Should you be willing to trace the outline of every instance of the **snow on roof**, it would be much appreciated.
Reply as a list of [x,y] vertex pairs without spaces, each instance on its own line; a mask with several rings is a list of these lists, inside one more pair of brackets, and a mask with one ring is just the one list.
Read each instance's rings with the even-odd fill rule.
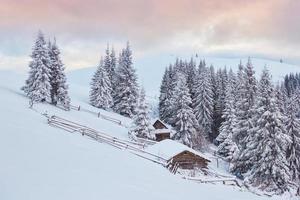
[[154,134],[166,133],[170,133],[170,130],[168,129],[157,129],[150,131]]
[[[156,121],[158,121],[162,123],[164,125],[169,129],[173,129],[172,128],[169,124],[167,124],[160,119],[158,118],[154,118],[156,119],[152,119],[151,122],[152,127]],[[153,126],[153,128],[154,128],[154,127]]]
[[209,158],[200,152],[194,150],[185,145],[182,144],[176,141],[168,139],[166,139],[153,145],[148,147],[147,150],[147,151],[151,153],[159,156],[164,158],[164,159],[168,160],[180,153],[181,153],[184,151],[188,151],[195,154],[208,160],[210,160]]

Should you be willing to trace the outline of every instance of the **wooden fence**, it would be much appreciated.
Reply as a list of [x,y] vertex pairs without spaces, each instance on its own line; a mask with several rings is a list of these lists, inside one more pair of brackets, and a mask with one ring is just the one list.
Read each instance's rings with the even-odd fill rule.
[[167,160],[161,157],[146,151],[144,149],[147,144],[145,143],[130,141],[111,136],[107,134],[88,127],[72,121],[56,116],[50,116],[52,117],[48,117],[48,124],[51,126],[63,129],[64,130],[73,133],[79,133],[84,136],[88,136],[90,138],[99,142],[108,144],[116,148],[124,150],[128,150],[131,153],[140,157],[151,161],[161,165],[166,166]]
[[105,115],[100,112],[95,112],[82,107],[80,105],[78,106],[70,105],[70,109],[74,110],[81,111],[92,114],[98,117],[99,118],[101,118],[108,121],[115,123],[119,125],[127,127],[123,124],[122,125],[122,121],[118,119]]

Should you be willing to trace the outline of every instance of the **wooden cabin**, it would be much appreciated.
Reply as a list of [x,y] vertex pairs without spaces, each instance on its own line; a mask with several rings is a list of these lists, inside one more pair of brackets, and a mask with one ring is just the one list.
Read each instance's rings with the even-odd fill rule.
[[196,151],[192,149],[187,146],[172,140],[167,139],[160,142],[159,142],[152,146],[148,149],[150,152],[163,158],[167,161],[167,166],[166,166],[172,173],[176,173],[178,169],[189,170],[200,170],[204,172],[206,172],[206,171],[208,167],[208,163],[211,161],[206,156],[200,152]]
[[153,125],[154,130],[151,132],[154,134],[156,142],[157,141],[161,141],[166,139],[170,139],[171,135],[171,132],[169,128],[168,130],[168,128],[161,120],[157,119],[153,124],[152,127]]
[[203,157],[198,154],[194,153],[193,152],[188,150],[185,150],[175,155],[171,158],[168,161],[168,167],[171,171],[176,170],[178,169],[176,168],[185,169],[189,169],[189,170],[193,169],[197,169],[206,170],[208,165],[209,160]]

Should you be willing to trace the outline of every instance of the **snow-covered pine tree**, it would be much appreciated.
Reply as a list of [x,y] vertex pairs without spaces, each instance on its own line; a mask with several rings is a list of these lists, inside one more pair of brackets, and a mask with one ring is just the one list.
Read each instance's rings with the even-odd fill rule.
[[40,31],[39,30],[31,56],[32,60],[29,65],[30,69],[29,74],[29,76],[25,83],[25,86],[21,88],[30,99],[30,104],[32,107],[33,103],[39,102],[42,102],[50,100],[50,92],[51,88],[50,81],[50,60],[48,52],[48,48],[42,32]]
[[168,98],[170,98],[168,94],[169,94],[169,90],[170,78],[169,68],[166,68],[163,76],[160,88],[159,105],[159,115],[162,120],[165,120],[167,118],[166,109],[166,102]]
[[222,116],[224,108],[225,108],[225,93],[227,81],[227,71],[225,67],[223,70],[221,69],[218,70],[214,78],[215,84],[214,86],[213,84],[213,94],[214,92],[213,99],[213,123],[212,128],[213,132],[211,136],[211,140],[213,140],[217,137],[219,133],[219,129],[223,120]]
[[195,95],[194,94],[194,86],[196,81],[196,77],[197,71],[196,64],[193,58],[193,56],[190,60],[190,62],[186,64],[187,72],[187,82],[190,94],[191,94],[191,98],[193,99]]
[[235,91],[234,93],[235,87],[235,77],[232,71],[230,71],[228,76],[230,77],[226,86],[225,99],[225,106],[224,111],[222,116],[223,120],[222,124],[220,128],[220,133],[216,139],[216,140],[219,144],[217,152],[220,155],[224,156],[227,161],[231,161],[233,157],[233,155],[237,153],[238,149],[236,144],[233,140],[232,136],[236,118],[235,107]]
[[251,161],[253,161],[249,177],[247,177],[246,182],[252,185],[268,192],[282,193],[288,189],[288,182],[290,179],[290,171],[288,167],[288,163],[286,157],[286,151],[291,141],[288,135],[287,136],[282,115],[276,103],[271,77],[267,69],[264,69],[259,83],[257,96],[259,96],[255,104],[255,108],[256,112],[253,116],[254,120],[256,123],[252,135],[251,140],[248,140],[247,149],[240,155],[247,159],[252,158]]
[[253,133],[252,133],[255,120],[252,120],[254,110],[253,108],[255,100],[256,90],[256,80],[254,74],[253,65],[252,67],[250,57],[245,68],[240,64],[237,78],[236,97],[236,121],[233,133],[234,140],[238,146],[240,153],[235,156],[232,160],[232,166],[231,170],[236,174],[245,173],[250,170],[252,164],[249,159],[245,161],[244,154],[247,154],[247,150],[246,148],[249,144],[249,140]]
[[[191,103],[191,99],[188,87],[185,76],[181,73],[177,74],[177,81],[176,88],[174,92],[174,97],[176,100],[174,113],[175,115],[173,123],[177,132],[174,138],[180,141],[184,144],[190,147],[194,147],[194,144],[198,144],[205,141],[194,141],[198,134],[200,134],[199,129],[198,123],[194,115],[192,108],[190,107]],[[196,138],[201,140],[201,137]]]
[[51,71],[50,74],[51,96],[51,100],[52,104],[57,105],[57,103],[61,104],[65,109],[70,110],[70,98],[68,94],[68,88],[65,72],[64,73],[65,68],[61,60],[60,56],[60,52],[57,46],[56,41],[54,38],[54,43],[49,43],[48,48],[50,60],[50,67]]
[[132,52],[130,48],[129,42],[127,42],[127,45],[125,49],[123,49],[121,54],[120,55],[119,60],[119,64],[116,71],[116,83],[118,83],[118,86],[117,84],[115,90],[114,103],[114,110],[118,113],[125,116],[131,117],[135,115],[136,111],[138,91],[137,77],[136,72],[132,65]]
[[105,68],[104,63],[102,57],[99,65],[92,79],[91,85],[90,96],[90,101],[91,105],[96,106],[94,107],[105,109],[109,109],[112,105],[113,102],[111,94],[112,89],[111,87],[111,83],[108,76]]
[[112,47],[110,55],[110,66],[109,75],[111,83],[112,89],[112,95],[113,97],[116,95],[114,94],[117,83],[116,82],[116,75],[117,61],[114,48]]
[[286,90],[284,86],[278,84],[275,89],[276,105],[277,103],[278,107],[283,115],[285,115],[287,111],[287,104],[288,98]]
[[107,44],[107,47],[105,51],[105,54],[103,62],[103,66],[107,74],[107,77],[108,75],[110,81],[111,81],[112,75],[111,63],[110,54],[109,44]]
[[197,81],[194,87],[195,87],[195,99],[193,103],[194,112],[197,120],[201,128],[204,132],[207,139],[209,138],[212,132],[212,125],[213,99],[212,82],[211,84],[210,70],[205,67],[198,69],[200,70],[197,74]]
[[160,93],[159,102],[159,106],[160,118],[167,123],[174,126],[173,122],[174,112],[174,102],[175,104],[174,95],[175,88],[177,81],[177,74],[181,73],[180,72],[176,72],[173,66],[173,65],[170,64],[168,68],[166,70],[162,80]]
[[137,110],[137,114],[135,115],[133,123],[134,123],[132,130],[130,133],[138,137],[151,139],[150,128],[150,122],[149,115],[148,106],[145,99],[145,91],[142,87],[139,97],[139,98]]
[[287,154],[287,158],[289,166],[291,173],[292,180],[296,182],[296,183],[300,183],[300,120],[295,116],[299,113],[298,108],[297,95],[293,94],[287,103],[286,116],[286,127],[287,133],[291,138],[291,142],[288,147]]

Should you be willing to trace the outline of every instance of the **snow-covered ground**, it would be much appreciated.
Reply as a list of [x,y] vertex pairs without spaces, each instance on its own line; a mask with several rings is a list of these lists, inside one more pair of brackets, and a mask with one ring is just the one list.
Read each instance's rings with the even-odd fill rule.
[[[69,112],[44,104],[35,105],[33,110],[28,108],[28,100],[22,93],[20,89],[26,76],[10,71],[0,71],[0,120],[1,124],[0,155],[0,200],[7,200],[48,200],[70,199],[75,200],[90,199],[99,199],[112,200],[127,199],[164,200],[169,199],[178,200],[182,199],[239,200],[288,199],[285,197],[274,197],[258,196],[238,187],[209,184],[201,184],[182,179],[180,176],[171,174],[166,168],[131,154],[127,151],[115,149],[111,146],[94,141],[82,136],[49,126],[43,113],[54,114],[96,129],[119,138],[128,139],[127,128],[99,118],[95,115],[81,111],[73,110]],[[77,85],[71,77],[69,82],[73,104],[117,118],[128,127],[130,119],[122,117],[116,114],[96,109],[88,105],[88,90],[87,85]],[[82,74],[82,80],[88,80],[90,76],[86,77],[86,74]],[[219,173],[227,173],[222,168]]]

